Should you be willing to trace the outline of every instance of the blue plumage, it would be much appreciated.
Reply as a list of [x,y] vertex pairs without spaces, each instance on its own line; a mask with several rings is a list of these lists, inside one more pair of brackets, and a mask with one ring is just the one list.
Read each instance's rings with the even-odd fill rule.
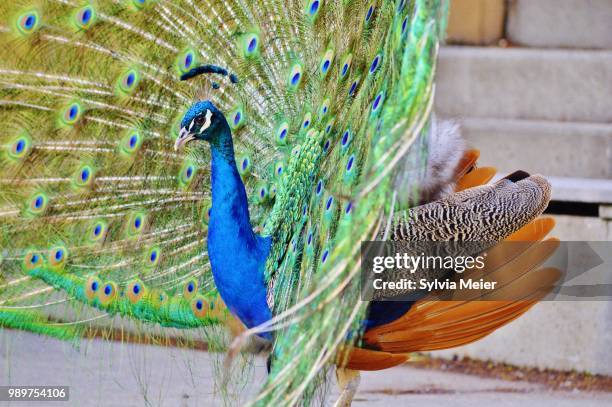
[[[210,101],[201,101],[194,104],[185,115],[182,121],[183,129],[203,129],[207,113],[214,111],[214,117],[203,133],[198,133],[196,138],[209,141],[211,149],[211,177],[212,207],[210,213],[208,232],[208,253],[216,287],[227,306],[247,327],[253,327],[269,320],[272,314],[266,299],[267,289],[264,276],[266,263],[271,247],[271,238],[266,238],[256,235],[253,231],[250,221],[247,194],[235,161],[231,131],[226,119]],[[271,333],[265,333],[260,335],[271,340]],[[241,165],[245,168],[244,159]]]

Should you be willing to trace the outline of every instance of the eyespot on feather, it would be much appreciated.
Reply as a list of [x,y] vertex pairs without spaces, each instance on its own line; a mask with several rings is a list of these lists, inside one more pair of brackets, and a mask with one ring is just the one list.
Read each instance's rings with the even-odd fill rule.
[[372,61],[369,68],[369,73],[370,75],[374,75],[379,69],[381,65],[382,61],[382,54],[377,54]]
[[322,6],[322,1],[320,0],[311,0],[306,3],[305,12],[308,17],[312,20],[316,19],[319,13]]
[[374,13],[375,9],[374,5],[371,2],[366,10],[365,18],[364,19],[367,25],[372,19],[372,17]]
[[20,135],[15,138],[7,144],[7,153],[9,158],[13,161],[22,161],[26,159],[29,155],[32,149],[32,143],[31,138],[27,131],[23,130]]
[[249,57],[253,57],[257,55],[259,50],[260,41],[259,40],[259,36],[255,33],[249,33],[242,36],[242,44],[241,44],[243,56],[248,58]]
[[60,123],[65,126],[72,126],[76,124],[80,119],[83,112],[83,108],[80,102],[74,101],[65,106],[60,112]]
[[96,220],[89,226],[88,240],[93,243],[100,242],[105,238],[107,230],[107,223],[102,220]]
[[184,188],[190,185],[194,178],[197,171],[197,168],[193,162],[187,161],[181,168],[179,174],[179,182],[180,186]]
[[249,156],[248,155],[244,155],[239,158],[237,164],[240,175],[246,175],[250,173],[251,167],[251,160]]
[[127,284],[126,291],[126,295],[129,301],[133,304],[138,303],[145,295],[147,290],[145,286],[141,280],[136,279]]
[[327,153],[329,150],[331,146],[331,141],[330,139],[326,139],[323,145],[323,153]]
[[245,113],[242,107],[240,106],[236,106],[229,114],[230,123],[230,127],[234,130],[238,129],[244,125],[246,120]]
[[309,229],[306,235],[305,246],[306,244],[306,249],[305,251],[307,255],[312,256],[314,253],[314,249],[315,235],[313,230]]
[[157,266],[159,264],[161,256],[161,249],[158,247],[154,247],[152,248],[146,252],[144,261],[146,266],[146,267],[153,268]]
[[105,283],[104,283],[98,291],[97,297],[99,301],[102,305],[108,305],[114,301],[118,295],[117,283],[110,281]]
[[40,252],[33,250],[28,250],[24,256],[22,264],[24,271],[30,271],[42,266],[44,260],[42,255]]
[[53,247],[49,250],[48,257],[48,262],[50,267],[56,270],[62,269],[65,265],[68,257],[68,251],[66,247],[62,245],[57,246]]
[[135,212],[130,215],[128,219],[128,223],[127,227],[128,235],[133,237],[139,235],[143,232],[145,225],[146,219],[146,215],[142,212]]
[[276,140],[277,144],[281,145],[285,145],[287,141],[287,137],[289,132],[289,124],[285,121],[284,121],[277,127],[276,132]]
[[349,218],[352,214],[353,210],[353,203],[350,201],[344,205],[344,210],[343,208],[345,218]]
[[256,193],[256,198],[259,203],[262,203],[266,201],[269,197],[268,191],[268,187],[265,183],[260,183],[257,187],[255,191]]
[[322,252],[320,260],[321,265],[324,266],[329,262],[330,254],[330,249],[326,247]]
[[329,195],[326,200],[325,203],[325,210],[326,214],[332,212],[334,212],[333,211],[335,207],[335,201],[332,195]]
[[88,165],[83,165],[77,170],[73,176],[73,181],[72,179],[73,185],[77,188],[83,188],[92,187],[94,180],[95,172],[94,168]]
[[349,88],[348,95],[350,96],[354,96],[357,90],[361,80],[361,77],[359,76],[353,80]]
[[196,66],[198,63],[198,59],[197,54],[194,50],[189,48],[180,53],[177,57],[175,64],[180,74],[186,73]]
[[303,119],[301,126],[301,130],[307,130],[310,126],[312,122],[312,115],[310,112],[306,112]]
[[321,60],[319,69],[320,69],[321,76],[326,77],[330,70],[332,66],[334,58],[334,52],[332,49],[328,49],[323,56]]
[[125,135],[120,143],[120,152],[126,156],[133,156],[140,148],[142,144],[143,139],[141,135],[138,131],[134,130],[129,132]]
[[84,286],[84,290],[86,297],[90,300],[97,298],[99,292],[102,286],[100,279],[94,276],[91,276],[85,281]]
[[193,298],[197,293],[198,287],[198,283],[197,279],[193,278],[186,282],[183,288],[183,296],[188,300]]
[[16,20],[16,27],[18,32],[23,35],[29,35],[37,31],[40,26],[41,22],[41,17],[39,11],[35,9],[31,9],[19,15]]
[[73,16],[73,22],[76,28],[81,30],[85,30],[89,28],[94,25],[97,19],[97,14],[95,9],[92,5],[88,5],[76,10]]
[[385,93],[382,90],[381,92],[377,94],[372,103],[372,106],[371,110],[373,115],[377,114],[384,102]]
[[348,157],[348,158],[346,162],[344,176],[344,180],[347,184],[351,182],[355,179],[357,171],[356,170],[356,158],[354,154],[353,154]]
[[31,196],[28,203],[27,209],[27,213],[33,216],[38,216],[42,215],[45,211],[48,205],[49,200],[47,196],[44,192],[38,192]]
[[326,116],[329,113],[330,105],[331,102],[329,98],[327,98],[323,100],[323,101],[320,108],[319,113],[320,118],[322,118]]
[[343,152],[346,152],[350,143],[352,139],[352,133],[350,129],[346,129],[341,138],[341,147]]
[[288,77],[288,89],[293,90],[297,89],[301,83],[303,74],[302,73],[302,68],[301,64],[297,63],[291,67]]
[[323,192],[325,188],[324,182],[321,178],[317,183],[315,187],[315,192],[317,197],[320,197]]
[[284,174],[285,164],[283,161],[278,161],[275,165],[274,169],[274,173],[273,176],[277,178],[280,178]]
[[203,318],[207,316],[210,305],[204,296],[200,295],[196,295],[191,301],[191,308],[194,315],[198,318]]
[[352,54],[348,54],[343,60],[340,66],[340,78],[345,78],[347,75],[350,69],[352,62]]
[[130,68],[123,72],[117,79],[117,87],[120,94],[129,94],[133,92],[137,87],[140,80],[140,75],[139,71],[133,68]]
[[330,135],[333,129],[335,122],[335,118],[332,118],[327,122],[325,126],[324,131],[326,135]]

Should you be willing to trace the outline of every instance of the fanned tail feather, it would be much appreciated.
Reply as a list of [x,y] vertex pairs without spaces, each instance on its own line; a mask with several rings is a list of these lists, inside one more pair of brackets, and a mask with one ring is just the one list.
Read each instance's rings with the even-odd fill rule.
[[[274,319],[244,335],[270,329],[275,337],[270,377],[253,403],[291,405],[310,402],[320,388],[321,374],[346,344],[347,333],[356,331],[366,311],[355,282],[359,267],[358,242],[378,236],[395,237],[416,230],[397,210],[393,178],[403,157],[431,120],[437,50],[445,31],[447,2],[443,0],[352,1],[124,0],[97,2],[58,0],[19,0],[0,3],[0,119],[5,126],[0,131],[0,268],[0,325],[67,338],[79,337],[93,322],[120,316],[165,327],[194,328],[227,323],[229,317],[218,297],[210,271],[206,242],[211,201],[209,181],[210,156],[194,147],[186,157],[173,151],[181,117],[192,102],[206,98],[222,111],[231,127],[237,166],[248,195],[251,224],[273,240],[266,273]],[[534,199],[521,202],[527,209],[515,220],[511,210],[493,240],[498,242],[533,219],[547,201],[547,183],[536,176],[516,182],[508,180],[454,194],[462,202],[487,198],[504,209],[511,191],[523,187]],[[475,339],[526,310],[522,306],[491,308],[481,331],[469,327],[460,339],[450,326],[436,346]],[[490,169],[472,169],[478,154],[472,150],[457,167],[460,189],[489,180]],[[405,360],[406,355],[371,349],[356,351],[355,364],[389,366]],[[436,223],[427,216],[439,203],[410,210],[424,224]],[[203,64],[211,73],[180,81]],[[487,225],[483,224],[473,235],[482,237]],[[476,320],[475,308],[464,310]]]

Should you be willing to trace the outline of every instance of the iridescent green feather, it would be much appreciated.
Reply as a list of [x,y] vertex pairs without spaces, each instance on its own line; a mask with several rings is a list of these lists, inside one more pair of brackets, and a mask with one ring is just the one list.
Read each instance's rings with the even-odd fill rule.
[[[276,330],[272,372],[256,401],[264,405],[307,403],[316,393],[323,368],[333,362],[352,331],[356,332],[364,310],[357,282],[359,242],[374,237],[392,208],[395,164],[422,129],[429,116],[437,45],[445,26],[446,2],[442,0],[378,0],[366,4],[353,0],[260,0],[249,2],[234,0],[126,0],[108,1],[20,0],[0,3],[0,147],[0,325],[67,338],[78,336],[94,320],[116,315],[169,327],[190,328],[223,323],[226,314],[203,312],[196,304],[218,302],[206,251],[206,234],[210,197],[208,153],[177,154],[173,149],[180,117],[195,99],[209,99],[224,112],[232,127],[237,163],[248,193],[253,226],[274,240],[266,274],[277,319],[264,329]],[[198,64],[221,65],[240,79],[235,85],[226,77],[207,76],[181,83],[179,76]],[[76,309],[77,319],[63,326],[50,309],[58,305]]]

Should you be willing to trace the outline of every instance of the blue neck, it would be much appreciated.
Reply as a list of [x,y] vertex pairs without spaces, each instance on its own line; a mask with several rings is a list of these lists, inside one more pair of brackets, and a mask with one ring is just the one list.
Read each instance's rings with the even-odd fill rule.
[[271,312],[267,304],[264,274],[266,261],[270,251],[271,242],[269,238],[262,238],[253,232],[250,222],[247,196],[243,182],[236,167],[231,133],[226,122],[211,142],[212,163],[211,168],[212,204],[208,232],[208,253],[216,286],[222,298],[232,313],[238,317],[249,328],[260,324],[271,318]]

